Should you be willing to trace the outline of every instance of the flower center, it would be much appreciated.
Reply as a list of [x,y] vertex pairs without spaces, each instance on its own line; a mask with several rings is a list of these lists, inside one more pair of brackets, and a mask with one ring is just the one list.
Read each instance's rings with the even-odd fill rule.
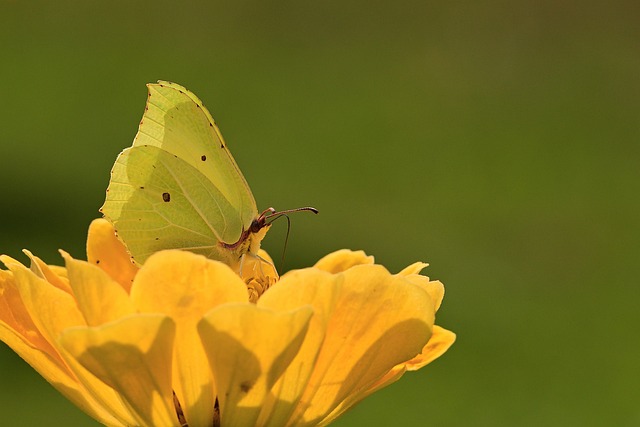
[[277,279],[276,277],[264,276],[259,276],[257,277],[245,278],[245,282],[249,293],[249,302],[256,303],[260,296],[271,286],[276,283]]
[[[181,427],[189,427],[179,401],[174,391],[173,393],[173,400],[176,413],[178,419]],[[220,427],[220,418],[219,403],[217,397],[214,404],[214,410],[212,427]]]

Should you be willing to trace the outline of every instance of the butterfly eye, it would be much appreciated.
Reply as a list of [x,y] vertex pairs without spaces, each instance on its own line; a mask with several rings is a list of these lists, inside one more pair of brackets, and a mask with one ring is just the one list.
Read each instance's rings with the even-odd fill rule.
[[255,233],[257,232],[264,227],[266,222],[265,217],[261,216],[258,218],[253,220],[251,224],[249,229],[251,233]]

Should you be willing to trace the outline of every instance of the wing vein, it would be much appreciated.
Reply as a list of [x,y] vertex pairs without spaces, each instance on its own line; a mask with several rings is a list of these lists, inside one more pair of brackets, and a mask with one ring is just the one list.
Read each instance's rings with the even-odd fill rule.
[[[212,232],[218,241],[222,241],[221,236],[217,233],[215,229],[210,223],[198,206],[195,204],[186,190],[178,176],[174,174],[172,170],[162,161],[163,165],[179,186],[183,195],[185,196],[194,209]],[[223,235],[227,227],[226,217],[222,214],[222,210],[218,202],[215,197],[210,197],[215,203],[220,213],[224,223]],[[211,195],[208,190],[207,188],[207,192]]]
[[[161,111],[165,113],[169,110],[164,109],[159,106],[161,105],[155,102],[154,103],[155,99],[152,95],[149,99],[148,103],[159,109]],[[170,99],[159,90],[156,90],[155,94],[157,94],[163,97],[167,102],[170,106],[174,103],[173,100]]]

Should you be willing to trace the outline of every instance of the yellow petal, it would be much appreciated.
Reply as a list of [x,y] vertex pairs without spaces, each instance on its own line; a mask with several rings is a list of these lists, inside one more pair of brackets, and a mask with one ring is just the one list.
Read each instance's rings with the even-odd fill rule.
[[373,264],[374,260],[373,256],[368,256],[362,251],[353,251],[345,249],[342,249],[327,255],[319,260],[314,267],[331,273],[338,273],[346,270],[356,265],[369,264]]
[[410,360],[405,363],[407,370],[412,371],[419,369],[430,363],[445,353],[454,342],[456,338],[456,334],[439,326],[434,325],[432,336],[419,355]]
[[414,283],[424,288],[431,296],[434,299],[436,312],[438,310],[442,302],[444,295],[444,287],[442,283],[438,281],[432,281],[426,276],[419,274],[422,269],[426,268],[428,264],[421,262],[417,262],[411,265],[410,265],[397,274],[403,276]]
[[[322,420],[344,401],[354,399],[350,396],[364,392],[396,365],[411,358],[421,350],[430,337],[434,318],[433,302],[428,293],[400,276],[392,276],[383,267],[375,265],[363,265],[353,267],[335,277],[337,281],[342,281],[333,310],[330,315],[323,344],[307,388],[289,425],[314,425]],[[298,286],[305,286],[304,280]]]
[[106,272],[96,266],[83,261],[73,259],[67,254],[61,251],[66,263],[70,283],[78,306],[89,326],[96,326],[124,317],[135,312],[127,293],[120,284],[110,278]]
[[428,266],[428,264],[423,262],[417,262],[415,263],[410,265],[398,273],[398,275],[405,276],[411,275],[414,274],[419,274],[422,270]]
[[419,355],[404,363],[397,365],[393,368],[361,394],[354,395],[348,400],[344,402],[326,418],[322,421],[321,425],[326,425],[342,414],[357,402],[400,379],[407,371],[414,371],[423,367],[445,353],[455,340],[455,334],[434,324],[432,336]]
[[272,389],[273,401],[265,403],[263,414],[265,426],[277,427],[284,425],[284,421],[290,418],[303,394],[314,368],[314,364],[325,338],[327,325],[336,303],[341,286],[341,281],[337,280],[335,276],[314,268],[294,271],[287,274],[257,302],[258,307],[267,308],[274,310],[293,310],[299,307],[307,305],[311,306],[314,311],[303,345],[287,370]]
[[358,402],[377,391],[397,381],[408,371],[414,371],[426,365],[440,356],[452,345],[455,340],[455,334],[434,324],[433,334],[421,354],[407,362],[397,365],[388,372],[381,378],[362,393],[350,396],[350,398],[343,402],[322,421],[319,425],[326,425],[333,421]]
[[32,260],[31,270],[39,277],[44,279],[52,285],[70,294],[71,292],[70,286],[66,277],[66,271],[64,277],[60,276],[61,271],[59,269],[56,271],[46,264],[40,259],[27,250],[22,251]]
[[[414,371],[421,368],[442,355],[452,345],[455,340],[455,334],[434,324],[431,337],[420,353],[409,361],[396,365],[382,377],[374,383],[366,390],[361,393],[351,395],[348,399],[343,402],[322,421],[319,425],[327,425],[341,415],[351,407],[366,397],[398,380],[408,371]],[[441,283],[437,281],[429,282],[428,277],[416,275],[421,269],[420,263],[415,263],[404,270],[397,275],[406,275],[405,277],[427,291],[435,302],[435,309],[439,308],[444,292],[444,288]],[[422,265],[426,268],[426,263]]]
[[407,371],[405,365],[397,365],[388,372],[381,378],[369,387],[367,390],[360,393],[350,395],[348,398],[343,401],[320,422],[319,421],[318,426],[324,426],[328,425],[366,397],[400,379]]
[[126,405],[134,415],[138,425],[145,426],[178,426],[178,420],[173,402],[171,380],[171,362],[175,325],[167,316],[156,314],[145,315],[133,315],[99,327],[76,327],[65,331],[60,338],[60,343],[81,365],[106,384],[118,392]]
[[[117,425],[117,421],[113,417],[78,380],[75,374],[65,361],[64,357],[60,354],[55,341],[50,342],[51,330],[42,332],[34,320],[39,324],[46,323],[53,306],[60,302],[55,296],[64,295],[63,301],[70,298],[69,294],[48,284],[16,261],[4,256],[2,261],[15,270],[22,270],[18,275],[23,280],[19,287],[10,273],[0,270],[0,339],[8,345],[59,391],[81,409],[94,418],[107,425]],[[30,314],[34,310],[39,311],[39,305],[44,319]],[[29,298],[24,301],[19,288]],[[66,324],[57,321],[58,327],[64,327]],[[41,289],[35,291],[31,290],[32,285]],[[63,302],[61,309],[70,307]]]
[[60,289],[53,286],[16,261],[4,256],[0,258],[13,273],[22,302],[33,323],[48,343],[54,344],[61,331],[69,327],[86,324],[76,305],[72,295]]
[[[34,323],[29,312],[23,302],[16,282],[12,273],[0,269],[0,321],[6,329],[10,330],[24,342],[29,347],[40,350],[51,357],[53,362],[62,369],[65,369],[64,363],[54,348],[50,345],[48,340],[42,335],[38,328]],[[7,257],[2,260],[7,262]]]
[[96,219],[91,224],[89,228],[87,243],[87,259],[89,263],[98,265],[102,269],[112,278],[122,285],[125,290],[129,292],[133,279],[138,271],[138,267],[134,265],[130,256],[127,252],[125,247],[117,238],[112,225],[105,219]]
[[163,313],[171,317],[176,324],[176,337],[173,362],[174,388],[189,424],[193,426],[210,424],[213,417],[215,392],[209,364],[196,329],[197,324],[206,312],[219,305],[229,302],[246,302],[248,297],[245,283],[226,265],[186,251],[171,250],[159,252],[151,256],[135,278],[131,291],[131,298],[139,312],[156,313]]
[[[210,364],[215,380],[219,398],[221,423],[226,427],[239,426],[265,425],[265,419],[271,414],[264,414],[258,419],[273,386],[296,355],[306,334],[312,312],[311,307],[303,307],[293,311],[279,313],[246,303],[224,305],[210,311],[198,325],[198,329],[207,353]],[[277,425],[284,425],[282,419]]]
[[419,286],[425,290],[430,295],[434,302],[434,309],[437,311],[441,305],[444,295],[444,285],[439,281],[430,281],[428,277],[420,275],[414,274],[412,275],[404,276],[406,280],[407,280]]
[[66,268],[60,266],[52,265],[48,265],[49,268],[52,273],[56,275],[63,280],[67,280],[67,277]]

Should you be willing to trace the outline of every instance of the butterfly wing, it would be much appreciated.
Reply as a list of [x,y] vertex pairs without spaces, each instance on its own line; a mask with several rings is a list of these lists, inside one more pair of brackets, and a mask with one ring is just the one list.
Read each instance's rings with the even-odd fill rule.
[[230,254],[220,247],[219,242],[230,244],[237,242],[258,214],[254,198],[210,114],[195,95],[177,84],[162,82],[148,85],[149,95],[144,115],[132,147],[122,152],[114,165],[105,203],[100,211],[110,220],[136,262],[142,265],[148,256],[159,250],[174,248],[190,250],[226,262]]

